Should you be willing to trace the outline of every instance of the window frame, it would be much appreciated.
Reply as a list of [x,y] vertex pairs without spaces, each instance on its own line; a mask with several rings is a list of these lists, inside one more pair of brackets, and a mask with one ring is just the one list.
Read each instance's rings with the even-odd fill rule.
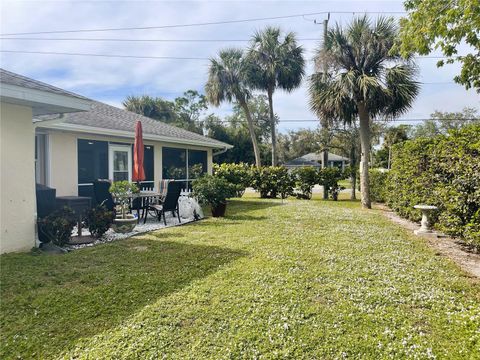
[[114,180],[114,153],[115,151],[122,152],[127,152],[127,157],[128,165],[127,163],[128,177],[128,181],[131,182],[132,180],[132,171],[133,167],[132,156],[132,148],[131,144],[119,145],[121,144],[113,144],[109,143],[108,149],[109,167],[108,172],[109,170],[109,179]]

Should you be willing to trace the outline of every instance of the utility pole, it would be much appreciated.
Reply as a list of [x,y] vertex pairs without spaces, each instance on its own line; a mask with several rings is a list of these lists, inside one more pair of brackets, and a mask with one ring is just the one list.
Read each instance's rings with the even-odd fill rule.
[[[330,13],[328,13],[327,17],[323,22],[323,47],[325,51],[325,44],[327,36],[328,30],[328,24],[330,17]],[[328,143],[325,143],[323,154],[322,167],[327,169],[328,165],[328,151],[329,153]],[[323,77],[325,81],[327,79],[328,65],[326,57],[324,55],[323,64]],[[328,189],[325,185],[324,188],[323,195],[323,199],[328,199]],[[328,133],[328,122],[324,120],[324,124],[321,126],[324,126]],[[327,142],[329,137],[330,136],[327,136]]]

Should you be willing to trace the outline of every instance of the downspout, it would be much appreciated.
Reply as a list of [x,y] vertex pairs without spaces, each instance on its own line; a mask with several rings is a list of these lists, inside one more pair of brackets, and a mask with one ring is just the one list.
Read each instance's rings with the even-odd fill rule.
[[225,147],[224,149],[223,147],[223,149],[216,152],[212,153],[212,159],[214,155],[215,156],[216,156],[224,153],[229,149]]

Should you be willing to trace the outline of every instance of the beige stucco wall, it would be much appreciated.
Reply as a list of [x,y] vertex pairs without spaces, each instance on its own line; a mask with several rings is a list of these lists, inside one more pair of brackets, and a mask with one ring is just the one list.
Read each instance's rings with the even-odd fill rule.
[[78,195],[77,178],[78,180],[77,151],[77,139],[74,134],[57,132],[51,136],[49,134],[48,141],[49,147],[47,152],[49,157],[49,169],[47,170],[49,173],[49,186],[56,189],[56,196],[74,196]]
[[[49,150],[49,186],[57,189],[57,196],[78,195],[78,173],[77,140],[80,139],[104,141],[133,144],[133,139],[128,139],[116,137],[81,133],[65,132],[54,130],[42,129],[48,133]],[[211,175],[213,166],[212,150],[204,147],[185,145],[163,142],[145,140],[143,144],[154,146],[154,174],[155,186],[158,186],[158,182],[162,179],[162,147],[170,147],[183,148],[195,150],[207,150],[207,172]]]
[[28,250],[35,246],[35,222],[36,202],[35,198],[34,147],[35,142],[34,135],[34,127],[32,123],[32,111],[30,107],[9,104],[1,102],[0,107],[0,228],[0,253]]

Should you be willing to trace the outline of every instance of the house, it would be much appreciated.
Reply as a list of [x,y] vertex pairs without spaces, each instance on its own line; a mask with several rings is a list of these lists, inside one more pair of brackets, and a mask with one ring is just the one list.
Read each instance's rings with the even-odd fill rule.
[[[297,158],[287,162],[283,165],[289,169],[294,169],[300,167],[312,166],[318,168],[323,168],[323,151],[318,153],[310,153]],[[327,167],[337,167],[344,170],[349,161],[349,159],[332,153],[328,153],[328,163]]]
[[[20,219],[15,220],[5,217],[5,229],[22,228],[27,226],[22,218],[29,217],[28,226],[32,230],[21,238],[24,245],[2,246],[2,252],[21,250],[34,246],[33,238],[35,206],[35,183],[42,184],[56,189],[56,196],[93,196],[93,181],[97,179],[131,180],[133,164],[133,149],[135,124],[139,119],[142,123],[145,150],[144,163],[146,179],[141,185],[150,188],[156,188],[160,180],[166,178],[182,181],[187,188],[192,179],[204,172],[212,173],[213,155],[217,152],[223,152],[232,146],[216,140],[143,116],[74,94],[34,80],[1,69],[2,90],[11,77],[18,82],[36,84],[59,96],[70,97],[83,105],[56,107],[44,105],[44,110],[26,111],[23,115],[21,132],[14,127],[20,127],[17,112],[24,111],[9,99],[7,108],[3,109],[4,96],[2,91],[2,244],[4,228],[3,210],[11,209],[13,203],[4,196],[4,191],[13,199],[21,193],[21,199],[16,202],[29,202],[15,217]],[[3,186],[4,179],[12,183],[7,188]],[[16,242],[14,235],[8,242]],[[4,148],[10,153],[5,154]],[[28,175],[28,181],[23,179]],[[21,184],[17,181],[22,178]]]
[[88,110],[90,106],[90,101],[83,97],[19,75],[0,69],[0,235],[0,253],[28,250],[35,246],[36,216],[35,185],[35,126],[32,120],[35,116],[57,113],[61,114]]

